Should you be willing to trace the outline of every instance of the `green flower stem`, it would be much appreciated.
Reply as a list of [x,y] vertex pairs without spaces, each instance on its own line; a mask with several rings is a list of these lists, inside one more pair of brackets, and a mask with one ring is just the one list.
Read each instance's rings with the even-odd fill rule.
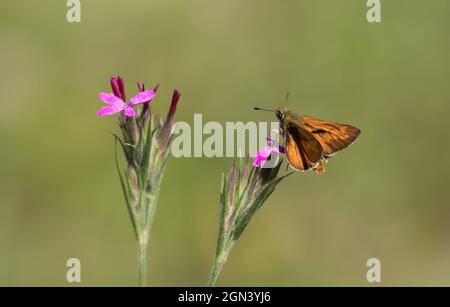
[[208,286],[210,287],[214,287],[226,261],[224,258],[220,258],[223,260],[220,260],[216,259],[213,264],[208,281]]
[[142,287],[146,287],[147,283],[147,273],[148,275],[147,266],[147,253],[148,243],[147,241],[144,237],[142,240],[139,240],[137,248],[138,254],[138,261],[139,281],[139,285]]
[[147,284],[148,277],[147,255],[148,245],[150,240],[151,234],[151,230],[155,214],[157,208],[157,204],[159,191],[159,183],[158,188],[153,191],[149,193],[141,193],[145,195],[141,197],[141,204],[140,208],[144,208],[144,210],[140,213],[138,218],[142,227],[138,227],[136,230],[137,244],[138,263],[139,279],[139,285],[144,288]]
[[209,277],[208,282],[208,286],[210,287],[214,287],[222,271],[228,257],[228,253],[224,254],[221,254],[217,257],[215,258]]
[[206,284],[210,287],[214,287],[223,269],[223,268],[227,261],[230,252],[233,246],[235,241],[231,241],[233,242],[224,247],[221,247],[217,246],[216,256],[215,257],[208,280],[208,284]]

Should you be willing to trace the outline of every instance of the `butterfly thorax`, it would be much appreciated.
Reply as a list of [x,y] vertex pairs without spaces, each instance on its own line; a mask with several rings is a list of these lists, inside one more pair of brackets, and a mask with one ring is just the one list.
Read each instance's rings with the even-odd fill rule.
[[303,121],[301,116],[300,116],[294,112],[286,108],[281,107],[276,110],[275,114],[279,121],[281,130],[284,133],[287,129],[287,125],[292,124],[294,124],[301,127],[304,127],[304,121]]

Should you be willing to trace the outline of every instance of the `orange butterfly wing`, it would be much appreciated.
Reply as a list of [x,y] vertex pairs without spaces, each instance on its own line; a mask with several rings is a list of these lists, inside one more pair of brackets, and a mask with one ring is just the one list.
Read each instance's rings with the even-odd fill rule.
[[307,170],[316,166],[321,160],[323,153],[322,147],[319,141],[309,132],[305,129],[295,124],[291,124],[286,127],[285,135],[286,139],[285,144],[285,150],[290,166],[296,170]]
[[350,125],[336,123],[318,119],[308,116],[301,116],[304,123],[304,128],[312,134],[320,143],[323,149],[323,154],[326,159],[335,153],[347,147],[354,142],[359,135],[361,131],[357,128]]

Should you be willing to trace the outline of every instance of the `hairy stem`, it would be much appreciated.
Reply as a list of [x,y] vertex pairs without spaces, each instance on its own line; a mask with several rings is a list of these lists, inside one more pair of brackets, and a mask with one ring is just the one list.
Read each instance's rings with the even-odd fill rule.
[[215,257],[208,280],[208,284],[206,284],[210,287],[214,287],[221,273],[226,262],[227,262],[228,256],[234,244],[234,240],[232,243],[224,247],[221,247],[217,246],[216,256]]
[[147,255],[148,245],[150,240],[151,234],[151,226],[152,226],[157,206],[158,192],[160,191],[154,191],[157,193],[146,193],[141,198],[141,208],[145,208],[141,212],[140,216],[140,220],[142,224],[142,227],[139,227],[137,235],[137,245],[138,261],[139,279],[139,283],[141,287],[145,287],[147,284],[148,269],[147,262]]
[[143,238],[139,240],[137,248],[138,258],[139,283],[140,287],[145,287],[147,284],[147,254],[148,242],[147,238]]
[[219,261],[215,260],[213,264],[208,281],[208,286],[210,287],[214,287],[222,270],[224,265],[226,261]]

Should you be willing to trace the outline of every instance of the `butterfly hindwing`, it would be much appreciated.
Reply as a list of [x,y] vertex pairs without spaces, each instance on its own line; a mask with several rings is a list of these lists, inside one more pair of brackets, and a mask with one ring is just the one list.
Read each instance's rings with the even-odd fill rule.
[[285,145],[286,155],[291,167],[297,170],[307,170],[316,166],[321,160],[323,153],[322,147],[319,141],[309,132],[305,129],[295,124],[289,124],[285,129],[285,136],[286,140]]

